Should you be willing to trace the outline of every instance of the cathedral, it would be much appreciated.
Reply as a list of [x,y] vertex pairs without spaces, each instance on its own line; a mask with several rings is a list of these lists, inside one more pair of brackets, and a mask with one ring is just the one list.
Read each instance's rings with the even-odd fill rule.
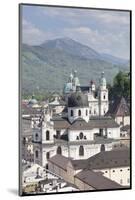
[[86,159],[102,151],[109,151],[113,150],[114,146],[120,142],[120,127],[115,121],[115,120],[108,116],[105,116],[109,108],[108,94],[108,90],[106,86],[106,80],[103,72],[100,78],[98,88],[92,80],[89,86],[81,86],[79,79],[75,70],[74,73],[70,75],[68,82],[64,85],[63,94],[66,104],[65,108],[58,114],[53,114],[51,108],[48,103],[48,108],[44,109],[42,114],[38,121],[33,123],[33,136],[34,158],[34,162],[48,168],[48,159],[57,154],[63,155],[63,156],[71,158],[74,160],[81,159]]

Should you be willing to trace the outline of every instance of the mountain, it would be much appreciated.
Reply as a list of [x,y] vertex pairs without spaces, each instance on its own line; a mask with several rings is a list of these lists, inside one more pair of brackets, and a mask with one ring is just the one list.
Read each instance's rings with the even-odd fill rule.
[[57,39],[49,41],[48,41],[42,44],[41,47],[46,48],[50,48],[62,50],[69,54],[76,56],[77,56],[88,59],[96,59],[100,58],[100,54],[91,48],[85,45],[79,43],[69,38],[59,38],[61,39]]
[[112,63],[115,64],[126,64],[129,62],[127,61],[129,60],[120,58],[107,54],[103,53],[105,54],[102,53],[101,55],[102,59]]
[[[40,45],[36,46],[32,46],[25,44],[22,45],[21,52],[21,57],[22,65],[21,63],[22,85],[22,93],[29,93],[36,92],[40,90],[41,93],[44,93],[48,91],[62,91],[63,85],[68,79],[69,75],[71,71],[76,69],[78,73],[78,76],[82,85],[87,85],[91,79],[98,81],[101,72],[104,71],[108,82],[112,82],[113,78],[118,72],[120,70],[125,71],[129,71],[129,65],[125,64],[121,64],[120,61],[116,63],[116,58],[109,56],[109,57],[101,54],[97,52],[93,49],[87,46],[73,40],[69,38],[63,38],[47,41]],[[115,59],[115,64],[113,63]]]

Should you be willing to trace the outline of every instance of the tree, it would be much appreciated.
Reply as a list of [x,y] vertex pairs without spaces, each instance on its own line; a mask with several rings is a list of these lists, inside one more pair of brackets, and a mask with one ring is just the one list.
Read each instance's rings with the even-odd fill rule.
[[113,86],[110,86],[109,84],[109,96],[111,100],[117,97],[122,97],[122,96],[126,98],[127,99],[131,98],[130,97],[130,77],[129,73],[122,72],[120,71],[115,77],[113,81]]

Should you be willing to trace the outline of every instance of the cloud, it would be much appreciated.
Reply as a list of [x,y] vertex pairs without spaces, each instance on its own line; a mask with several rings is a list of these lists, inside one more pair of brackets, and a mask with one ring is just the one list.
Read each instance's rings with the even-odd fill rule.
[[50,32],[44,31],[38,28],[33,24],[32,23],[27,21],[28,20],[23,19],[22,24],[22,42],[30,45],[37,45],[45,41],[46,40],[51,39],[49,38],[53,35]]
[[106,31],[104,31],[104,35],[102,32],[101,34],[99,30],[94,30],[90,28],[86,27],[80,27],[76,28],[70,28],[64,29],[64,32],[65,36],[68,36],[74,39],[75,40],[80,42],[86,45],[91,47],[97,51],[114,55],[118,57],[125,57],[125,58],[129,56],[127,52],[129,52],[129,39],[125,33],[126,32],[113,33]]
[[100,10],[88,9],[84,9],[66,8],[44,8],[40,10],[41,14],[45,16],[49,16],[51,18],[57,18],[57,17],[62,20],[64,20],[71,23],[72,24],[81,24],[82,22],[84,23],[89,21],[90,22],[92,21],[96,23],[101,24],[105,26],[112,27],[121,26],[128,26],[129,24],[129,19],[130,15],[129,12],[121,11]]
[[113,24],[122,26],[125,25],[129,25],[129,16],[130,18],[129,12],[115,11],[108,11],[92,10],[91,13],[91,17],[103,24],[107,24],[107,26],[109,25],[111,26]]
[[30,15],[32,16],[27,19],[24,15],[23,26],[23,42],[30,44],[35,44],[33,45],[39,44],[47,40],[63,37],[69,37],[91,47],[96,50],[101,52],[101,51],[105,53],[109,53],[116,56],[128,58],[129,56],[129,37],[130,25],[129,27],[130,19],[129,12],[96,10],[67,8],[40,7],[34,7],[34,12],[33,10],[29,11]]

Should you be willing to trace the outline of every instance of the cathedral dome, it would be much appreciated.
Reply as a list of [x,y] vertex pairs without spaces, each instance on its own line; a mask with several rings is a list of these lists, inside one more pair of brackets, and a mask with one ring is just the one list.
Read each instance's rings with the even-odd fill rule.
[[71,94],[68,98],[68,107],[88,107],[88,97],[80,92],[78,92]]
[[64,86],[64,94],[69,93],[72,91],[72,83],[66,83]]
[[34,94],[30,100],[29,100],[28,104],[29,106],[33,106],[39,103],[38,102],[34,97]]

